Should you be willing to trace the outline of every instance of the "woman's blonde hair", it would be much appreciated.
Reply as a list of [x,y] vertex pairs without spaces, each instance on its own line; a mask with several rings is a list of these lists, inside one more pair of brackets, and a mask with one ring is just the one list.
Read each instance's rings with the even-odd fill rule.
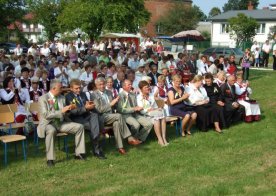
[[164,80],[166,79],[164,75],[160,75],[157,80],[158,80],[158,82],[166,81]]
[[194,83],[198,82],[203,80],[203,76],[199,75],[195,75],[192,80],[191,82]]
[[240,73],[236,75],[236,79],[243,79],[243,74]]
[[172,80],[174,81],[178,79],[182,81],[182,77],[180,75],[176,74],[174,76],[173,74]]

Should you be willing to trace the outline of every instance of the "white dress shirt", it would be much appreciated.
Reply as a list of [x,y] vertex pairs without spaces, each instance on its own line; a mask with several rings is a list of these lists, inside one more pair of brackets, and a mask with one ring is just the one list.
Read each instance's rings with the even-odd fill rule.
[[190,95],[187,102],[185,102],[189,105],[196,105],[197,103],[198,102],[206,100],[209,100],[209,98],[206,91],[204,87],[201,86],[198,90],[191,82],[185,89],[186,93],[188,93]]
[[80,69],[74,69],[76,70],[70,69],[68,72],[68,78],[69,82],[73,79],[79,79],[81,74],[80,71]]

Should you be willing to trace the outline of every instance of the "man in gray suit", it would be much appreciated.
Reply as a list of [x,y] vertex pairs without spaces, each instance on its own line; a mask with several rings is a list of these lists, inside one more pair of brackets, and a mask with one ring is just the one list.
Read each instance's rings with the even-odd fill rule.
[[[141,115],[140,112],[143,108],[138,106],[137,103],[136,95],[132,92],[131,91],[132,87],[132,83],[131,81],[127,79],[123,81],[122,86],[123,90],[119,94],[120,99],[119,100],[117,108],[119,113],[121,113],[127,124],[130,125],[132,135],[137,138],[141,141],[143,142],[145,141],[153,126],[153,125],[149,119]],[[141,125],[144,128],[140,129]]]
[[61,91],[62,83],[58,80],[52,80],[50,86],[50,91],[46,94],[40,97],[39,98],[40,111],[39,112],[40,117],[37,132],[40,138],[46,138],[46,150],[47,164],[49,167],[54,166],[55,154],[54,148],[54,144],[55,136],[57,132],[63,132],[73,134],[75,134],[75,158],[81,160],[85,160],[85,148],[84,129],[83,125],[78,123],[70,122],[66,122],[64,121],[66,117],[66,113],[75,107],[72,105],[65,106],[65,100],[64,96],[60,95]]
[[106,83],[105,79],[101,77],[100,77],[95,80],[95,84],[97,89],[92,95],[92,100],[94,101],[96,110],[97,110],[100,115],[100,119],[102,119],[105,124],[114,126],[113,127],[114,136],[115,138],[117,147],[120,154],[126,154],[126,152],[124,148],[123,147],[123,139],[127,138],[130,145],[138,145],[142,142],[132,137],[130,132],[121,114],[117,113],[113,113],[112,110],[115,106],[118,101],[119,101],[119,97],[113,99],[112,92],[108,90],[105,89]]

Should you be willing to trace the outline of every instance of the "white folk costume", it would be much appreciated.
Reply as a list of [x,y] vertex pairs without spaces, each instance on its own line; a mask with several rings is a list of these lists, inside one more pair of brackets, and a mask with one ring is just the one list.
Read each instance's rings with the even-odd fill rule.
[[235,83],[236,93],[238,96],[238,103],[244,106],[246,115],[245,120],[246,122],[259,121],[260,119],[260,108],[258,103],[254,100],[250,100],[249,98],[249,94],[251,94],[252,90],[245,84]]

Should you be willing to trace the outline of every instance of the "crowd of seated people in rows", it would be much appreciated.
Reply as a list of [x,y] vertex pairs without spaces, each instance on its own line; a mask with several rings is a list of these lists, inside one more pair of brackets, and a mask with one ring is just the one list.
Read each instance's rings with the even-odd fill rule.
[[[104,50],[101,55],[97,56],[98,52],[91,49],[77,60],[72,61],[59,53],[50,54],[47,58],[43,55],[38,56],[26,55],[19,55],[17,65],[11,63],[11,58],[0,52],[2,87],[0,91],[1,104],[17,104],[16,122],[23,122],[29,114],[25,107],[26,103],[38,102],[40,106],[38,132],[38,137],[45,138],[47,162],[48,166],[53,166],[56,158],[54,148],[55,136],[57,132],[63,132],[75,134],[75,153],[76,159],[85,159],[85,151],[84,131],[88,130],[91,143],[91,151],[94,156],[101,159],[106,159],[100,140],[100,136],[106,125],[112,126],[117,149],[120,154],[127,154],[124,145],[124,139],[131,145],[140,145],[145,142],[152,128],[160,146],[168,146],[169,144],[166,134],[166,117],[175,116],[181,121],[181,136],[192,135],[192,127],[202,131],[206,131],[213,128],[216,132],[220,133],[234,123],[240,121],[250,122],[260,120],[260,109],[257,102],[248,97],[252,92],[248,81],[243,80],[243,73],[239,71],[235,63],[235,56],[231,55],[228,59],[221,56],[212,63],[205,55],[197,59],[196,55],[179,54],[178,59],[174,59],[172,55],[165,56],[162,52],[158,55],[144,52],[127,53],[123,50],[118,50],[118,56],[108,56]],[[165,103],[161,107],[156,103],[161,100]]]

